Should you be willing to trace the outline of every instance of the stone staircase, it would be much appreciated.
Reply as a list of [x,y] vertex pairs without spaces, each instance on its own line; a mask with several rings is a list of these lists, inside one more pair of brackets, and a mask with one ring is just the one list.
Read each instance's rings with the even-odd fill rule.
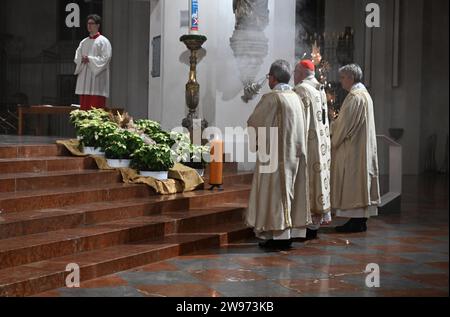
[[67,264],[79,264],[81,280],[84,281],[206,248],[215,248],[230,242],[252,236],[252,232],[242,224],[242,215],[247,205],[252,175],[248,173],[238,173],[235,164],[225,164],[225,191],[198,190],[194,192],[164,196],[157,195],[145,185],[132,185],[122,184],[119,171],[98,171],[92,158],[72,157],[63,147],[55,145],[0,145],[0,296],[27,296],[65,286]]

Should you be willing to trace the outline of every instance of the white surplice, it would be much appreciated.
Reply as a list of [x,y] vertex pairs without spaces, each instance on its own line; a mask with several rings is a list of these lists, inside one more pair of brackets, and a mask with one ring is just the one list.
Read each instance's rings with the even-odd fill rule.
[[[83,40],[77,49],[74,61],[76,65],[75,75],[77,75],[76,95],[102,96],[108,98],[110,93],[109,91],[110,83],[110,63],[112,56],[112,47],[108,39],[101,35],[94,39],[89,37]],[[87,55],[89,59],[89,63],[82,63],[82,57]]]

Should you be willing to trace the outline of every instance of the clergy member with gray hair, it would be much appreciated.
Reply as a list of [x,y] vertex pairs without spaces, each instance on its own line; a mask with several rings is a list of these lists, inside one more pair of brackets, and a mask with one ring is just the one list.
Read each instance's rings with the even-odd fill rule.
[[332,122],[331,129],[332,156],[331,173],[331,205],[337,217],[351,218],[345,225],[336,228],[337,232],[366,232],[368,218],[378,215],[378,206],[380,202],[379,177],[376,131],[372,98],[362,82],[363,73],[359,65],[353,64],[342,67],[339,71],[340,79],[343,89],[349,92],[342,106],[338,117]]
[[[305,115],[302,101],[289,84],[291,77],[291,71],[289,63],[283,60],[278,60],[272,64],[268,75],[269,85],[272,91],[264,95],[248,120],[248,126],[256,130],[257,145],[266,147],[263,152],[258,148],[256,168],[254,175],[248,208],[245,214],[245,222],[254,229],[256,236],[264,241],[260,243],[260,247],[279,250],[290,248],[293,238],[306,238],[306,225],[312,224],[309,203],[307,163],[306,156],[307,128],[305,124]],[[267,165],[260,155],[270,153],[270,169],[266,169]],[[260,130],[266,131],[264,140]],[[273,139],[270,130],[275,130]]]

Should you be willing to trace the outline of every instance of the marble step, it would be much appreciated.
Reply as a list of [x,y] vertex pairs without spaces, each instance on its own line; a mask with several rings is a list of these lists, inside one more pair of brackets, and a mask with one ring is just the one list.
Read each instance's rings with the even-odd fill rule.
[[178,211],[196,207],[202,208],[230,201],[239,202],[247,202],[249,197],[250,189],[250,185],[235,185],[220,192],[216,191],[200,190],[195,192],[165,196],[156,195],[145,198],[128,199],[115,201],[96,202],[80,205],[74,205],[58,208],[6,213],[2,214],[0,218],[0,239],[16,237],[29,234],[33,234],[58,230],[74,228],[85,225],[91,225],[104,222],[151,215],[160,213]]
[[[89,184],[78,187],[71,187],[52,189],[47,189],[32,190],[8,193],[0,193],[0,213],[19,212],[41,209],[60,208],[73,205],[127,199],[141,198],[156,195],[153,189],[145,185],[137,184],[123,184],[118,182],[109,184]],[[248,173],[232,173],[224,176],[224,188],[238,184],[250,184],[252,175]],[[203,187],[209,188],[207,182]]]
[[[11,172],[7,173],[0,173],[0,193],[5,192],[14,192],[21,191],[40,190],[56,188],[73,187],[82,186],[92,184],[100,184],[119,183],[121,179],[119,171],[99,171],[96,167],[94,162],[90,169],[87,168],[77,169],[80,165],[88,162],[89,158],[82,160],[69,158],[67,159],[58,159],[58,166],[64,170],[54,170],[50,167],[50,171],[42,171],[48,169],[48,165],[41,170],[34,165],[30,168],[25,168],[21,171],[20,167],[15,168],[13,164],[4,166]],[[252,173],[240,173],[232,171],[224,171],[224,184],[243,183],[250,183],[253,177]],[[46,161],[34,161],[41,164],[46,165]],[[205,181],[208,182],[209,172],[205,176]],[[2,161],[0,159],[0,169],[2,165]],[[23,162],[27,163],[27,161],[21,161],[19,165]],[[13,170],[21,172],[12,172]]]
[[[70,153],[64,146],[55,144],[43,144],[41,145],[0,145],[0,160],[24,158],[32,158],[51,157],[55,157],[60,156],[64,158],[74,158]],[[229,172],[238,172],[238,163],[232,162],[224,162],[224,171]]]
[[[23,158],[35,158],[39,157],[64,156],[70,157],[71,155],[69,151],[63,146],[58,144],[44,144],[22,145],[4,145],[0,144],[0,159]],[[237,171],[237,163],[231,162],[226,162],[226,155],[224,155],[224,169],[230,171]]]
[[[218,234],[220,238],[221,245],[226,245],[238,241],[240,241],[255,237],[253,229],[245,226],[242,218],[241,221],[231,222],[227,222],[222,224],[218,226],[214,225],[213,226],[203,227],[200,231],[198,228],[190,227],[181,228],[178,230],[180,234],[193,234],[197,233],[208,234]],[[223,234],[225,232],[228,234]]]
[[63,146],[55,144],[35,144],[31,145],[0,145],[0,159],[19,158],[45,157],[62,156],[69,156],[70,152]]
[[241,221],[245,206],[240,205],[230,206],[218,207],[175,212],[120,220],[102,223],[92,226],[60,230],[0,240],[0,269],[17,266],[82,252],[91,251],[121,244],[131,243],[142,240],[162,238],[166,235],[187,231],[191,233],[200,233],[204,230],[215,225],[234,223]]
[[44,157],[20,158],[10,158],[4,159],[0,158],[0,174],[29,173],[37,173],[61,171],[78,171],[88,169],[97,169],[97,166],[93,158],[85,157],[57,156]]
[[222,241],[228,240],[233,241],[232,236],[240,237],[251,236],[252,232],[244,225],[237,223],[230,229],[229,225],[224,227],[220,225],[215,227],[216,234],[175,234],[166,236],[162,239],[136,242],[137,243],[119,245],[99,250],[84,252],[72,255],[0,270],[0,296],[29,296],[57,288],[66,287],[66,277],[71,273],[66,271],[67,265],[74,263],[80,266],[80,278],[82,282],[156,262],[202,250],[220,247]]
[[155,194],[151,188],[145,185],[134,185],[118,183],[119,184],[95,185],[91,185],[79,187],[55,189],[51,190],[36,190],[11,193],[0,193],[0,213],[20,212],[43,209],[58,208],[75,205],[92,203],[96,202],[111,201],[148,197]]
[[79,187],[89,185],[109,184],[120,183],[123,181],[119,171],[104,171],[96,169],[91,170],[69,171],[46,172],[38,173],[26,173],[4,174],[0,175],[0,192],[15,192],[37,190],[48,190],[71,187]]
[[78,254],[6,269],[0,271],[0,297],[29,296],[42,292],[66,286],[65,280],[70,272],[66,272],[67,265],[74,263],[80,267],[80,281],[86,281],[152,263],[188,253],[188,249],[195,250],[219,245],[219,238],[213,235],[183,236],[174,235],[160,240],[131,245],[121,245],[95,251],[85,252]]

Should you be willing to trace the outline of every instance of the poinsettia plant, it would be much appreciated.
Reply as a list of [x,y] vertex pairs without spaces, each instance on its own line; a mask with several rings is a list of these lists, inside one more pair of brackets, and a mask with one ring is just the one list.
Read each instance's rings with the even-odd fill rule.
[[170,135],[170,140],[167,145],[171,148],[172,157],[175,162],[185,162],[189,161],[190,157],[190,150],[191,144],[190,139],[188,134],[181,133],[177,132],[172,132],[168,135]]
[[77,123],[78,128],[77,134],[80,140],[80,144],[86,147],[91,147],[104,149],[105,145],[105,136],[112,133],[118,129],[117,125],[111,122],[107,121],[105,122],[100,119],[85,119]]
[[105,144],[105,154],[108,159],[130,159],[134,152],[136,151],[144,145],[144,141],[142,139],[138,134],[125,130],[121,129],[117,129],[113,132],[108,134],[104,136]]
[[109,133],[117,128],[117,125],[109,121],[109,113],[102,109],[94,109],[89,111],[77,110],[70,112],[70,121],[74,124],[77,135],[80,141],[80,145],[87,147],[103,148],[103,136],[108,133]]
[[85,121],[86,120],[92,120],[100,122],[104,122],[109,121],[109,113],[102,109],[94,109],[92,110],[87,111],[81,110],[75,110],[70,113],[70,121],[74,124],[76,129],[80,123]]
[[183,136],[181,133],[169,132],[163,130],[158,122],[146,119],[147,120],[138,120],[135,124],[136,128],[144,133],[150,138],[157,144],[167,145],[167,146],[171,147],[175,144],[177,140]]
[[192,168],[197,169],[205,169],[206,166],[209,161],[210,153],[210,148],[207,146],[202,146],[191,144],[189,146],[189,159],[185,161],[181,162],[185,165]]
[[206,165],[210,160],[210,152],[211,150],[209,146],[202,146],[191,144],[190,150],[191,158],[190,156],[191,162],[197,163],[201,163],[202,165]]
[[171,155],[171,149],[166,145],[159,144],[149,145],[146,144],[133,153],[132,158],[131,167],[137,170],[142,171],[167,171],[174,166],[174,162]]
[[142,131],[146,134],[151,137],[154,134],[162,131],[161,127],[159,123],[155,121],[147,119],[142,119],[144,120],[139,120],[135,122],[136,127]]

